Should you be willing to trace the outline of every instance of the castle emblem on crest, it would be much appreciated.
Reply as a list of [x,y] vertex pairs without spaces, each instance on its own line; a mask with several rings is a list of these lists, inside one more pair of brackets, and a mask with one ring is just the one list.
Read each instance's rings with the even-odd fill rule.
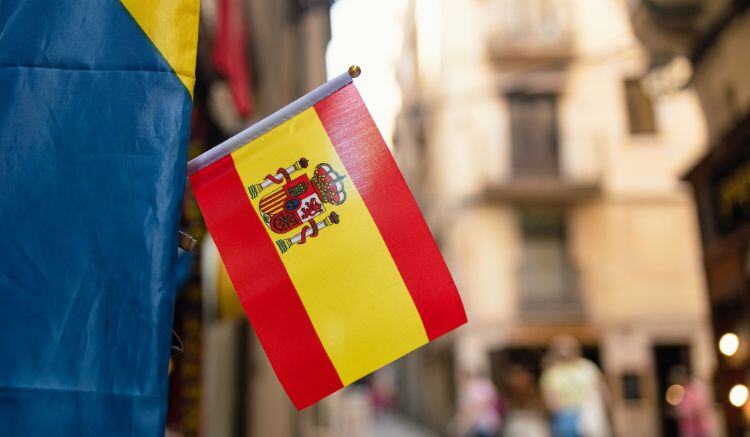
[[[333,211],[322,219],[326,212],[326,208],[343,204],[347,198],[343,182],[346,176],[341,175],[326,163],[320,163],[314,169],[311,176],[305,173],[309,163],[304,157],[287,168],[279,168],[275,175],[268,174],[262,182],[249,186],[248,189],[252,199],[256,199],[262,192],[272,187],[278,187],[261,197],[258,207],[262,220],[271,231],[278,234],[297,233],[290,237],[278,239],[276,243],[282,253],[286,252],[295,244],[305,244],[307,238],[316,238],[322,229],[339,223],[339,215]],[[303,173],[293,178],[292,174],[301,172]]]

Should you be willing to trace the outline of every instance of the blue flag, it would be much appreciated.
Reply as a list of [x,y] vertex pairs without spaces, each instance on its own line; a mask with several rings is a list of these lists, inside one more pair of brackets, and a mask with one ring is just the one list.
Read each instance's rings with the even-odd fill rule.
[[0,227],[3,243],[0,252],[0,436],[164,435],[166,401],[179,210],[183,192],[198,26],[198,0],[0,0]]

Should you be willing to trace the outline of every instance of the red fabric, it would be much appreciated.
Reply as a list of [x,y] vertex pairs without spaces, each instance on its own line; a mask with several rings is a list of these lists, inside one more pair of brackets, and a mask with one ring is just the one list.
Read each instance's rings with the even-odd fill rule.
[[246,50],[246,43],[249,32],[245,12],[242,6],[241,0],[218,0],[218,19],[214,41],[213,60],[216,70],[227,79],[237,111],[244,118],[248,117],[253,109],[250,86],[251,75]]
[[462,302],[451,276],[417,205],[379,131],[354,85],[349,84],[314,106],[325,129],[377,226],[421,316],[428,338],[432,340],[467,322]]
[[190,177],[192,189],[245,311],[279,379],[298,410],[306,407],[342,387],[342,383],[320,340],[289,276],[264,226],[253,210],[230,154]]

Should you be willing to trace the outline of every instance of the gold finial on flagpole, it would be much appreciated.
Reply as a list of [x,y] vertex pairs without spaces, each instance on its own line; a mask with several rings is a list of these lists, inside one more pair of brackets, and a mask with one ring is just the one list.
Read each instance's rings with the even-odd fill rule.
[[348,73],[351,78],[355,78],[359,77],[361,73],[361,69],[358,65],[353,65],[349,67],[348,72]]

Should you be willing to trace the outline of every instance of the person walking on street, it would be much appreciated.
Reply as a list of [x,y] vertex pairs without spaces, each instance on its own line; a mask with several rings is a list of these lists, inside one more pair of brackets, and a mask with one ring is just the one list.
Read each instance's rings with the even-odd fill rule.
[[463,437],[496,437],[499,433],[501,421],[501,403],[496,387],[487,377],[480,375],[477,371],[463,370],[460,377],[460,392],[458,402],[458,410],[455,420],[455,424],[459,435]]
[[602,373],[594,363],[582,357],[580,344],[574,337],[565,335],[554,338],[551,343],[540,383],[545,403],[551,414],[551,429],[553,437],[607,437],[611,436],[606,409],[606,387]]
[[674,407],[673,412],[678,423],[680,437],[711,437],[715,436],[713,420],[711,413],[711,403],[707,388],[699,379],[691,375],[687,368],[683,366],[676,366],[670,370],[669,377],[669,382],[682,387],[682,395],[678,402]]

